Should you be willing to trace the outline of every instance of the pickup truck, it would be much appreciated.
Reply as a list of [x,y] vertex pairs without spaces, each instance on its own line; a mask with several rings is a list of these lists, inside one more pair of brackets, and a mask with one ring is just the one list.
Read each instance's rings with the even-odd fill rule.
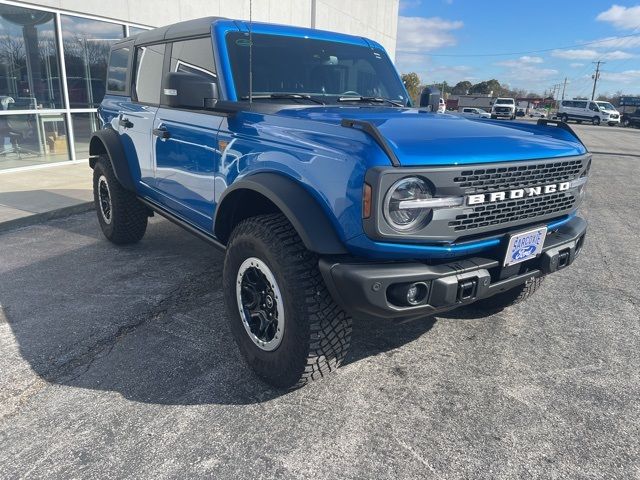
[[89,143],[98,223],[107,239],[119,246],[142,241],[150,215],[161,215],[226,253],[221,283],[231,332],[243,356],[258,375],[277,388],[294,388],[330,373],[342,363],[350,345],[352,316],[396,320],[428,316],[462,306],[489,314],[532,296],[546,275],[568,267],[582,250],[587,223],[575,214],[584,196],[592,157],[567,124],[542,120],[536,124],[509,124],[426,112],[413,107],[405,87],[383,47],[373,40],[319,30],[209,17],[154,29],[120,41],[111,46],[105,96],[98,110],[101,126]]
[[497,98],[494,103],[491,110],[491,118],[494,119],[503,118],[507,118],[512,120],[516,118],[516,109],[515,100],[512,98]]

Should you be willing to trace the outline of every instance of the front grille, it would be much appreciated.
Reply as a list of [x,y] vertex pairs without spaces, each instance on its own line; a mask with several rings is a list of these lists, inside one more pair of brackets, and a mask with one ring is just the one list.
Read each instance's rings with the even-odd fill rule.
[[495,110],[496,112],[501,113],[510,113],[511,111],[512,110],[508,107],[496,107]]
[[[506,191],[529,187],[535,187],[571,181],[579,177],[584,168],[584,158],[567,160],[549,161],[513,166],[495,166],[461,171],[459,176],[454,177],[454,181],[467,195]],[[548,218],[556,214],[560,216],[576,206],[577,198],[572,191],[562,191],[538,196],[515,199],[510,199],[469,207],[448,222],[448,226],[455,231],[468,231],[480,228],[513,223],[529,219],[533,221],[540,216]]]
[[574,206],[576,199],[572,193],[566,192],[561,192],[538,197],[533,197],[516,200],[507,200],[474,207],[472,213],[458,215],[448,225],[456,231],[470,230],[483,227],[517,221],[562,212]]
[[583,166],[583,158],[558,162],[549,162],[507,167],[483,168],[462,171],[460,175],[454,178],[454,182],[465,190],[466,194],[476,194],[516,189],[526,187],[533,187],[572,180],[577,177]]

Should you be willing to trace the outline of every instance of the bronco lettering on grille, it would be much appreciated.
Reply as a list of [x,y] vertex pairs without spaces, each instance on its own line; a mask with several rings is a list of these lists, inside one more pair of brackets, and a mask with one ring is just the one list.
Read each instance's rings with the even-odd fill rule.
[[531,197],[569,190],[570,186],[570,182],[564,182],[535,187],[529,187],[505,191],[493,192],[486,194],[476,194],[467,196],[467,205],[477,205],[481,204],[514,199],[518,199],[526,197]]

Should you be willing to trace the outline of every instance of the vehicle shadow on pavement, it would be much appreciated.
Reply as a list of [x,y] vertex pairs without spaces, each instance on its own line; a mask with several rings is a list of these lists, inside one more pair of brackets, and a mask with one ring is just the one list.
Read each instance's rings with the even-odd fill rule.
[[[222,280],[223,256],[202,241],[187,235],[165,222],[150,225],[150,231],[139,245],[117,248],[101,238],[97,231],[59,222],[56,227],[81,245],[72,248],[59,238],[50,248],[60,250],[51,255],[44,255],[34,246],[34,257],[3,273],[0,301],[21,355],[35,373],[49,383],[94,390],[115,392],[132,401],[156,404],[186,405],[209,404],[251,404],[263,402],[285,394],[261,382],[245,364],[232,338],[223,304]],[[431,317],[406,322],[370,319],[355,319],[352,348],[346,360],[347,364],[397,348],[427,333],[435,321]],[[35,234],[25,229],[25,239],[15,238],[16,244]]]

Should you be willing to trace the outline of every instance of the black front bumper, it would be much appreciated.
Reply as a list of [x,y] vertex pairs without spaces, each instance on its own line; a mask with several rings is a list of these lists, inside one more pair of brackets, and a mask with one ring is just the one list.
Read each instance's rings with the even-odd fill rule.
[[[504,245],[490,257],[496,258],[473,257],[456,260],[448,260],[444,263],[432,264],[417,262],[369,263],[347,262],[336,262],[323,258],[319,265],[326,284],[336,302],[351,315],[362,314],[385,318],[427,315],[448,310],[513,288],[531,279],[557,271],[571,264],[582,248],[586,230],[586,221],[577,216],[556,230],[548,233],[544,245],[542,254],[536,258],[511,267],[503,267],[501,261],[504,256]],[[428,287],[428,292],[420,304],[413,306],[403,306],[394,301],[392,293],[396,287],[413,282],[424,282]]]

